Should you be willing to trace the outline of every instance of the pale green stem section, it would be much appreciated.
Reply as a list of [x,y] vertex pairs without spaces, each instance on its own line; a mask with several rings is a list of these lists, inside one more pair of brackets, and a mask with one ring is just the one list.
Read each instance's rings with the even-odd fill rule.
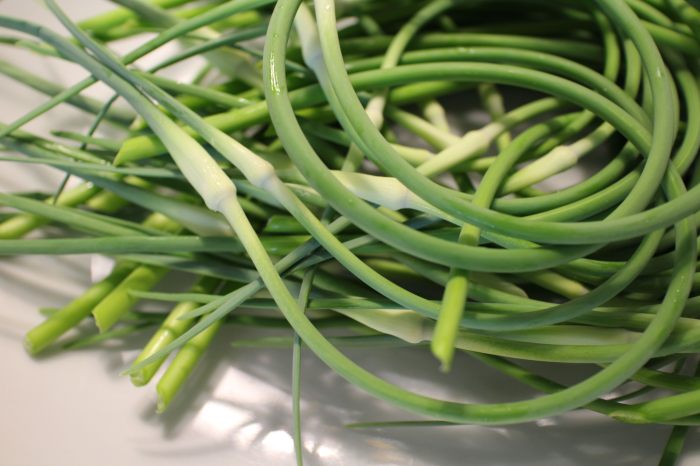
[[[467,132],[459,139],[454,136],[446,137],[443,133],[444,146],[440,152],[417,168],[418,173],[431,177],[439,175],[461,164],[472,160],[484,154],[491,144],[515,125],[528,121],[545,112],[551,111],[561,107],[562,103],[553,98],[544,98],[526,104],[502,116],[484,127]],[[420,123],[415,116],[411,117],[399,112],[400,119],[404,124],[411,123],[414,130],[419,130],[425,135],[430,134],[433,139],[439,135],[436,127],[429,128],[426,123]],[[396,112],[392,115],[397,116]]]
[[451,131],[444,107],[435,99],[431,99],[423,104],[422,107],[423,117],[438,128],[447,132]]
[[179,391],[204,353],[211,343],[214,337],[223,323],[222,319],[209,326],[203,331],[189,340],[186,344],[182,346],[166,371],[157,384],[156,389],[158,395],[157,412],[161,413],[165,411]]
[[520,274],[529,281],[543,288],[556,293],[564,297],[572,299],[588,293],[588,288],[577,281],[570,279],[550,270],[542,271]]
[[[161,324],[137,358],[135,359],[134,364],[138,363],[160,350],[186,331],[192,325],[193,319],[180,319],[184,314],[197,308],[201,304],[191,301],[184,301],[177,304],[171,311]],[[132,383],[137,386],[142,386],[149,382],[165,360],[164,357],[141,368],[130,375]],[[192,288],[191,292],[196,293],[207,293],[213,291],[218,280],[209,278],[203,280]]]
[[126,278],[135,266],[129,263],[118,263],[109,275],[101,281],[93,285],[79,297],[53,314],[42,323],[32,329],[26,334],[24,343],[25,347],[30,354],[37,354],[54,342],[62,335],[89,316],[94,307],[114,290],[116,286]]
[[[477,89],[483,105],[485,109],[493,120],[499,119],[506,114],[505,104],[504,104],[502,95],[498,90],[497,86],[491,83],[484,83],[477,86]],[[497,146],[500,151],[504,150],[509,144],[511,140],[511,136],[509,132],[505,131],[496,139]]]
[[124,278],[125,279],[106,296],[92,309],[92,313],[95,319],[96,324],[101,333],[110,329],[127,312],[139,301],[129,293],[133,290],[146,290],[151,288],[161,280],[168,270],[163,268],[144,265],[136,268]]
[[506,194],[516,192],[575,166],[582,157],[600,145],[614,133],[614,127],[604,123],[589,135],[571,144],[559,146],[515,173],[504,181],[501,193]]
[[[165,268],[146,265],[140,265],[132,271],[106,296],[91,310],[97,326],[102,333],[110,328],[140,300],[129,292],[136,290],[144,291],[153,287],[164,277],[168,270]],[[181,228],[176,223],[159,214],[153,214],[144,222],[144,226],[170,232],[177,232]]]
[[443,150],[449,147],[460,143],[461,138],[451,133],[432,124],[416,115],[392,106],[387,106],[385,113],[393,121],[423,139],[434,148],[439,150]]

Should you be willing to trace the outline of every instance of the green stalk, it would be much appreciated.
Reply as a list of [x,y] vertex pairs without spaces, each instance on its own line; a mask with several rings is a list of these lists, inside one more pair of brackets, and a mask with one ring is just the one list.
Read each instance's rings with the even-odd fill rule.
[[[303,466],[303,448],[301,424],[301,361],[302,341],[298,334],[295,333],[293,343],[292,366],[292,408],[295,456],[297,466]],[[311,267],[304,275],[298,297],[298,302],[302,309],[306,309],[313,285],[314,275],[317,268]]]
[[[66,91],[63,87],[51,81],[48,81],[30,72],[8,62],[4,60],[0,60],[0,73],[13,79],[18,82],[30,87],[50,97],[59,95]],[[102,106],[101,102],[93,98],[78,95],[67,98],[66,102],[77,108],[93,114],[97,114]],[[123,125],[130,123],[134,116],[132,112],[117,108],[113,108],[107,112],[106,119]]]
[[[18,214],[0,223],[0,239],[12,239],[21,237],[33,230],[45,224],[48,220],[40,216],[29,214]],[[73,206],[85,202],[99,192],[99,188],[86,183],[84,183],[66,192],[63,192],[58,198],[50,197],[45,200],[46,203],[61,206]]]
[[[156,285],[167,273],[167,269],[143,265],[135,268],[91,310],[96,324],[101,333],[107,331],[127,312],[139,301],[130,293],[131,290],[147,290]],[[179,226],[166,218],[153,213],[144,223],[147,227],[156,228],[160,230],[174,232],[179,230]]]
[[[124,64],[131,63],[175,38],[227,16],[254,8],[271,2],[273,0],[237,0],[219,6],[201,15],[177,24],[162,32],[152,39],[124,57]],[[34,109],[0,131],[0,139],[18,129],[25,124],[59,104],[72,96],[76,95],[97,81],[95,77],[88,77],[57,95],[45,103]],[[109,16],[108,22],[115,21],[114,17]],[[7,18],[16,26],[20,26],[17,22]],[[122,14],[117,14],[120,22],[123,18]]]
[[[136,15],[131,11],[125,8],[118,8],[113,10],[82,21],[79,24],[81,28],[96,34],[99,34],[136,18]],[[152,4],[164,8],[173,8],[189,2],[190,0],[150,0]]]
[[79,297],[53,314],[42,323],[32,329],[26,334],[24,344],[28,352],[33,355],[41,352],[65,333],[90,315],[94,307],[113,291],[133,270],[134,265],[129,263],[117,263],[111,273],[104,279],[90,287]]
[[171,363],[168,367],[156,386],[156,390],[158,395],[157,412],[161,413],[166,410],[176,395],[182,387],[184,383],[211,343],[214,337],[224,321],[220,320],[209,326],[203,331],[189,340],[180,349]]
[[[180,350],[158,387],[159,409],[166,409],[223,323],[292,328],[295,337],[235,341],[235,345],[292,347],[294,440],[298,464],[303,462],[300,419],[300,351],[303,343],[341,376],[375,396],[430,419],[427,423],[503,424],[524,422],[584,407],[628,423],[698,424],[698,378],[663,373],[664,364],[700,349],[700,301],[692,296],[700,280],[697,268],[699,186],[689,173],[700,146],[700,96],[693,59],[700,49],[683,1],[598,0],[593,7],[569,1],[558,4],[535,0],[518,21],[502,21],[497,5],[454,2],[354,2],[348,14],[373,20],[339,30],[332,0],[315,0],[316,20],[300,0],[278,0],[270,19],[262,60],[265,96],[234,80],[221,87],[186,85],[126,69],[126,62],[173,39],[202,40],[198,27],[227,24],[225,14],[255,8],[256,21],[262,21],[267,1],[239,0],[187,10],[188,19],[160,33],[148,23],[167,25],[179,20],[138,0],[122,0],[145,19],[86,35],[49,0],[48,5],[83,48],[37,25],[0,16],[0,26],[29,33],[49,43],[27,46],[75,62],[127,100],[152,132],[129,138],[116,156],[117,167],[110,166],[92,133],[114,99],[105,104],[83,143],[97,143],[96,153],[69,148],[13,129],[79,91],[79,84],[0,131],[2,149],[18,150],[32,162],[57,167],[116,194],[134,206],[112,216],[32,200],[30,195],[0,194],[1,203],[91,234],[96,238],[3,241],[0,253],[108,252],[136,264],[95,303],[100,333],[77,341],[77,346],[128,334],[159,322],[167,324],[129,370],[135,382],[146,382],[170,352]],[[476,352],[506,374],[547,394],[530,399],[485,405],[432,398],[390,383],[353,364],[338,348],[424,346],[429,342],[446,369],[456,348]],[[452,98],[478,85],[494,121],[459,138],[451,134],[436,97]],[[199,293],[170,296],[146,291],[168,269],[234,281],[239,288],[221,296]],[[601,364],[600,371],[571,386],[561,386],[495,356],[540,361]],[[531,186],[581,162],[582,157],[603,146],[614,154],[598,173],[560,192],[545,192]],[[122,59],[93,39],[123,37],[154,29],[158,36]],[[124,309],[142,298],[192,299],[167,318]],[[548,95],[508,112],[492,93],[496,86],[516,87]],[[167,234],[131,220],[146,211],[163,213],[199,236]],[[162,62],[168,64],[261,34],[259,29],[217,38]],[[440,153],[405,146],[391,129],[383,129],[384,115],[434,146]],[[473,12],[483,13],[484,24],[466,32],[443,13],[454,7],[454,19]],[[261,234],[269,216],[287,214],[297,226],[282,222],[284,235]],[[646,385],[619,398],[600,399],[631,379]],[[338,323],[353,336],[325,337],[326,319]],[[149,177],[149,189],[133,189],[122,175]],[[685,432],[674,429],[667,455],[671,459]],[[78,322],[82,305],[65,317],[61,332]],[[227,315],[240,306],[275,316]],[[175,162],[144,158],[168,151]],[[495,143],[500,149],[496,157],[479,157]],[[243,52],[257,61],[259,52],[243,44]],[[320,83],[298,62],[300,53]],[[312,300],[310,275],[318,265]],[[217,103],[233,110],[211,114]],[[651,401],[636,400],[644,392],[657,396]],[[431,299],[444,286],[443,302]],[[533,18],[543,19],[542,32],[533,25]],[[201,209],[197,195],[212,212]]]
[[[190,301],[181,301],[173,308],[138,356],[133,363],[138,363],[157,352],[183,333],[192,325],[192,320],[188,319],[180,319],[181,316],[198,307],[198,303]],[[147,384],[152,378],[165,360],[165,357],[142,368],[136,372],[131,374],[131,382],[136,386],[141,386]],[[216,279],[203,279],[191,289],[193,293],[205,293],[213,291],[218,282]]]
[[[222,72],[236,79],[240,79],[254,87],[260,87],[259,73],[252,62],[251,57],[237,50],[229,48],[220,48],[203,54],[210,62]],[[151,5],[141,0],[112,0],[134,11],[138,15],[157,25],[164,27],[173,27],[185,22],[178,17],[155,5]],[[207,26],[192,31],[208,40],[219,38],[219,33]]]
[[672,429],[664,449],[662,456],[659,461],[658,466],[675,466],[679,461],[687,435],[690,429],[688,426],[674,426]]
[[[488,83],[477,86],[482,104],[488,113],[492,121],[502,118],[506,113],[506,111],[502,96],[498,89],[495,85]],[[505,132],[496,139],[497,146],[500,151],[504,150],[507,147],[511,140],[511,136],[509,132]]]

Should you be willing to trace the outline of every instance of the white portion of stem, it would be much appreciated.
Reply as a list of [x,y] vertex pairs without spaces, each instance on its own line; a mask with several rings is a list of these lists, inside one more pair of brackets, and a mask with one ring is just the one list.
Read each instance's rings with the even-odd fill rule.
[[503,184],[503,193],[511,193],[532,185],[575,166],[580,159],[598,146],[614,132],[614,128],[605,122],[589,135],[571,144],[558,146],[509,177]]
[[456,225],[464,225],[461,221],[429,204],[410,190],[395,178],[358,173],[338,171],[330,171],[339,182],[356,196],[366,201],[392,210],[411,209],[430,214]]
[[371,120],[375,127],[380,128],[382,127],[384,122],[384,118],[383,114],[386,103],[386,94],[382,92],[382,94],[372,97],[366,107],[366,113],[370,120]]
[[503,124],[499,123],[491,123],[480,129],[469,131],[456,143],[451,145],[437,154],[435,156],[418,167],[417,171],[426,176],[433,176],[438,175],[463,162],[477,157],[481,155],[486,151],[493,141],[505,128]]
[[219,211],[222,200],[231,197],[236,197],[236,189],[234,184],[203,147],[177,125],[162,114],[155,118],[156,110],[152,116],[144,116],[163,143],[184,176],[193,187],[200,195],[209,209]]
[[563,145],[555,148],[540,158],[531,163],[520,170],[506,180],[503,185],[503,193],[509,193],[514,192],[543,180],[555,174],[575,166],[580,156],[580,152],[572,145]]
[[427,322],[424,318],[415,312],[410,310],[392,309],[373,309],[369,310],[365,309],[358,310],[350,309],[334,309],[339,313],[382,333],[394,336],[402,340],[415,344],[419,343],[425,340],[425,332],[424,327]]
[[504,122],[499,120],[488,124],[479,130],[483,133],[484,138],[492,142],[509,127]]
[[207,133],[202,135],[217,151],[241,171],[244,176],[249,182],[255,186],[265,189],[270,179],[278,177],[273,165],[237,141],[216,128],[211,126],[204,129]]
[[423,105],[423,116],[431,123],[444,131],[449,132],[450,128],[446,113],[444,107],[436,100],[431,100]]
[[304,62],[316,75],[323,70],[322,61],[323,63],[323,57],[317,30],[316,23],[312,15],[310,10],[306,5],[302,3],[297,11],[294,22],[296,31],[299,38]]
[[411,207],[414,202],[409,198],[415,195],[395,178],[391,178],[350,172],[336,171],[331,171],[336,179],[357,196],[372,203],[394,210],[399,210]]

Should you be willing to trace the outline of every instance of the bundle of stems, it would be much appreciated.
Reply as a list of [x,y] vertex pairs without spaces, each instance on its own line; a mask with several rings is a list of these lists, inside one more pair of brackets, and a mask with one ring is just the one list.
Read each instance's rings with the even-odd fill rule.
[[[697,258],[700,211],[700,87],[700,12],[687,0],[599,0],[583,2],[419,0],[379,1],[234,0],[196,3],[185,0],[113,0],[119,8],[76,24],[54,0],[43,2],[65,29],[59,32],[25,20],[0,15],[2,46],[79,65],[90,76],[64,89],[13,63],[0,61],[0,72],[50,97],[43,104],[0,126],[1,161],[50,166],[65,173],[64,182],[41,195],[0,192],[0,203],[7,208],[0,224],[0,254],[103,254],[116,259],[112,271],[67,305],[45,310],[46,320],[26,333],[25,346],[33,356],[56,344],[73,349],[149,331],[153,336],[125,372],[138,387],[157,377],[158,411],[165,411],[224,324],[288,330],[288,334],[233,341],[234,346],[282,348],[291,352],[296,461],[302,465],[301,354],[305,346],[350,383],[421,418],[403,421],[355,423],[353,427],[522,423],[585,408],[625,423],[668,425],[671,431],[660,465],[676,463],[689,427],[700,424],[700,377],[693,367],[700,344],[700,301]],[[344,348],[416,347],[433,354],[442,371],[460,371],[459,352],[543,393],[535,398],[488,404],[443,400],[393,384],[360,367],[342,352]],[[81,133],[57,126],[49,135],[30,134],[23,126],[61,104],[93,115],[92,125]],[[525,361],[600,367],[596,373],[566,387],[521,363]],[[180,48],[145,70],[139,60],[175,40]],[[201,67],[191,82],[179,82],[168,70],[183,62]],[[186,276],[178,292],[158,292],[158,283],[175,270]],[[127,37],[144,37],[137,48],[120,57],[111,43]],[[103,102],[83,93],[99,81],[114,93]],[[141,299],[172,304],[169,313],[139,310]],[[24,237],[51,224],[51,238]],[[87,336],[70,337],[75,327],[95,326]],[[175,356],[158,375],[170,353]]]

